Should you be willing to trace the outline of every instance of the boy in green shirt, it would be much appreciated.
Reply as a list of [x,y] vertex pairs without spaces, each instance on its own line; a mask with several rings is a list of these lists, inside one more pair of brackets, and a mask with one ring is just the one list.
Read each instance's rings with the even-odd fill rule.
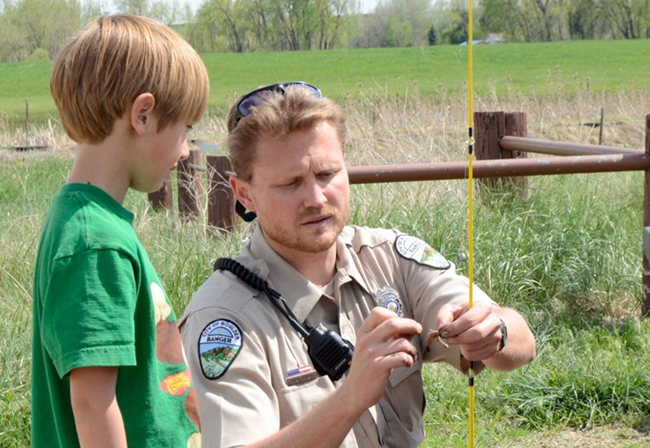
[[71,41],[56,58],[51,79],[51,91],[66,133],[78,143],[78,151],[67,182],[55,197],[43,227],[35,269],[32,380],[32,445],[40,447],[184,447],[201,445],[197,402],[183,353],[175,317],[166,293],[133,229],[133,215],[121,205],[129,188],[149,193],[158,189],[171,169],[189,154],[185,135],[204,114],[210,85],[204,65],[193,48],[171,29],[153,20],[132,16],[101,17]]

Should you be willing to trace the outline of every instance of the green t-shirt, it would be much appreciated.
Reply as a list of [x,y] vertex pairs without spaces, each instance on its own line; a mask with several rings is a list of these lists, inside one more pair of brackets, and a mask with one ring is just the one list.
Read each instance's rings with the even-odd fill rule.
[[116,393],[130,447],[177,447],[200,446],[197,400],[183,353],[175,316],[159,279],[133,228],[133,215],[100,188],[82,184],[66,184],[55,197],[43,228],[36,263],[33,303],[32,418],[32,445],[36,447],[79,447],[71,403],[69,374],[72,369],[93,366],[118,366]]

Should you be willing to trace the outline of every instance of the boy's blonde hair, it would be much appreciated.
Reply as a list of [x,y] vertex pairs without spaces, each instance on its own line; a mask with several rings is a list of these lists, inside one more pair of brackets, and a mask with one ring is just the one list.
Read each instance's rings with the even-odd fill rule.
[[156,101],[154,110],[159,120],[158,131],[173,123],[184,120],[195,122],[201,118],[206,107],[209,94],[209,80],[204,64],[194,49],[179,35],[167,26],[148,18],[126,15],[116,15],[101,18],[93,22],[62,49],[55,62],[50,83],[51,91],[66,133],[76,142],[100,143],[111,133],[116,120],[124,114],[129,103],[133,101],[142,93],[151,93]]
[[268,100],[253,109],[251,114],[241,119],[235,127],[236,108],[238,103],[244,96],[237,100],[231,108],[227,119],[229,134],[227,143],[234,172],[246,182],[250,182],[252,178],[252,166],[254,161],[257,142],[264,140],[271,140],[283,138],[293,132],[307,130],[312,128],[321,122],[328,122],[337,132],[342,146],[344,147],[347,134],[345,117],[342,111],[334,102],[327,98],[317,98],[303,89],[288,87],[285,93],[277,92],[271,94]]

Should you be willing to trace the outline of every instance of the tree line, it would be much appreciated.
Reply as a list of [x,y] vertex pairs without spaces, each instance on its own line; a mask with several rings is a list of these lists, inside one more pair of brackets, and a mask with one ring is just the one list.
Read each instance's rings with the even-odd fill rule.
[[[115,0],[116,11],[149,16],[174,27],[200,52],[235,52],[409,46],[461,43],[467,39],[468,0],[380,0],[372,13],[362,13],[356,0],[204,0],[196,12],[175,0]],[[650,0],[474,0],[474,38],[494,36],[506,41],[540,42],[575,39],[625,39],[650,38]],[[0,61],[40,60],[53,58],[68,39],[92,20],[108,13],[101,0],[0,0]]]

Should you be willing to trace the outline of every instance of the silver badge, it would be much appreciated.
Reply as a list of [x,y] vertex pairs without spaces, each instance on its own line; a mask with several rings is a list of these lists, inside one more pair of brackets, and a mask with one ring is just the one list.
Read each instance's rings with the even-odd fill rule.
[[403,305],[401,301],[397,292],[391,287],[386,286],[379,289],[375,294],[378,305],[396,313],[398,316],[403,317]]

